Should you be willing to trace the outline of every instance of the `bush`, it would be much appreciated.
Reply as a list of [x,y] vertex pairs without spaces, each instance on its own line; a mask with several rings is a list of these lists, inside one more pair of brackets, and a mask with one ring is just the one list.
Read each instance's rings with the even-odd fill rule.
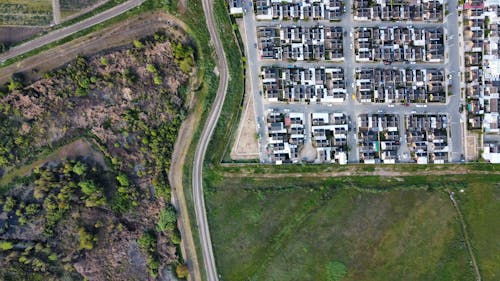
[[177,215],[175,209],[172,208],[174,207],[167,207],[161,211],[157,225],[157,230],[158,232],[162,232],[167,230],[172,231],[175,229],[175,224],[177,220],[176,215]]
[[7,241],[0,241],[0,250],[5,251],[12,249],[14,246],[11,242]]
[[88,250],[92,250],[94,245],[93,244],[94,239],[93,235],[89,233],[83,228],[83,227],[79,229],[79,244],[80,242],[79,248],[80,250],[84,249]]
[[176,268],[177,277],[182,278],[187,278],[189,274],[189,270],[187,266],[184,264],[178,264]]
[[329,262],[327,266],[327,280],[330,281],[340,281],[347,274],[347,270],[345,265],[341,262],[335,261],[331,262]]

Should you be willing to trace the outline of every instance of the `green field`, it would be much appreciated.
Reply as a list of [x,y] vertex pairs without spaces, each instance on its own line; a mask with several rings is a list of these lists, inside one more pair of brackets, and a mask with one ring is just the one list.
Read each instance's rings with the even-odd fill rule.
[[61,17],[64,19],[70,16],[80,12],[84,9],[85,9],[97,4],[99,0],[60,0]]
[[0,25],[15,25],[38,26],[42,26],[49,25],[52,21],[53,17],[52,12],[52,5],[51,0],[0,0]]
[[473,188],[465,190],[464,193],[457,192],[457,197],[466,221],[474,249],[484,281],[493,280],[500,280],[500,224],[498,223],[500,212],[500,185],[498,184],[475,184]]
[[[475,279],[469,260],[456,212],[444,190],[431,183],[436,182],[456,190],[465,189],[464,196],[478,194],[468,197],[463,212],[468,216],[479,216],[473,212],[481,213],[483,218],[468,224],[472,227],[473,247],[478,239],[484,240],[484,247],[478,243],[476,256],[484,275],[483,280],[497,280],[499,247],[491,228],[499,209],[498,188],[483,196],[479,186],[499,182],[499,176],[488,177],[473,176],[433,177],[420,177],[421,186],[415,185],[418,177],[400,179],[401,183],[379,178],[326,179],[302,178],[291,180],[233,178],[227,177],[223,179],[212,176],[208,181],[209,187],[206,191],[208,214],[218,269],[222,280],[371,280],[462,280],[466,281]],[[343,279],[335,279],[334,265],[345,264],[347,273]],[[481,209],[486,205],[491,214]],[[490,199],[494,192],[496,199]]]

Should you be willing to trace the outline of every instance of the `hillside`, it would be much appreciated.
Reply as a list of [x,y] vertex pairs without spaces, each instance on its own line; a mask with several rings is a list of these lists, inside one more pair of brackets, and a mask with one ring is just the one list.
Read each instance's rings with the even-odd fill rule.
[[79,57],[65,66],[43,75],[43,79],[25,86],[22,77],[15,76],[0,95],[0,180],[0,280],[50,280],[87,278],[91,280],[151,280],[168,273],[161,269],[177,270],[180,277],[184,276],[185,269],[178,255],[179,235],[176,228],[176,215],[170,203],[170,190],[167,177],[171,154],[178,130],[186,112],[186,94],[193,68],[195,56],[188,36],[160,31],[152,36],[135,41],[129,45],[87,57]]

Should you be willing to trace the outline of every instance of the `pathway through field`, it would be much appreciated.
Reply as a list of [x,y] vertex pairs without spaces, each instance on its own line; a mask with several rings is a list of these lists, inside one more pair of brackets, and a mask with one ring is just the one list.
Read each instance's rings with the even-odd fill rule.
[[460,210],[457,202],[454,197],[452,192],[448,189],[447,189],[450,199],[457,213],[461,226],[468,253],[476,275],[476,281],[480,281],[482,280],[478,265],[477,264],[474,254],[472,250],[472,246],[468,234],[466,227],[465,221],[462,214]]

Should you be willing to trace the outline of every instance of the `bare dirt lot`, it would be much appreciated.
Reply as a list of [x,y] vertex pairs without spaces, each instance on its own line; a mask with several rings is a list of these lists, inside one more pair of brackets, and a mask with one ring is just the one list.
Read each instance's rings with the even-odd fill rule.
[[14,44],[21,41],[29,38],[33,36],[42,31],[43,31],[43,28],[39,27],[24,27],[4,26],[0,26],[0,43],[2,43],[8,45]]
[[480,137],[475,133],[469,131],[467,135],[466,146],[467,154],[466,152],[467,157],[466,161],[476,161],[479,157],[479,152],[478,154],[480,144],[479,141]]
[[[245,98],[243,106],[243,110],[235,141],[231,150],[231,158],[235,160],[240,160],[259,159],[259,153],[258,140],[256,136],[257,131],[253,95],[249,94],[245,94]],[[245,91],[247,93],[251,93],[252,89],[251,90],[250,74],[247,68],[247,79]],[[240,27],[243,25],[239,25],[240,29],[240,32],[246,32]]]
[[259,159],[259,152],[258,141],[256,137],[257,128],[256,127],[255,114],[254,110],[253,97],[252,95],[246,95],[245,99],[243,115],[240,121],[239,127],[237,133],[235,142],[231,152],[231,158],[237,160]]
[[141,15],[115,25],[105,28],[97,33],[90,34],[44,52],[42,54],[28,58],[22,61],[5,67],[0,69],[0,85],[8,82],[12,73],[20,72],[24,74],[27,80],[35,80],[40,78],[40,73],[44,73],[66,63],[79,54],[86,55],[90,55],[99,52],[100,50],[112,48],[131,43],[135,39],[163,28],[170,27],[174,27],[170,30],[175,30],[177,25],[169,15],[162,13],[153,13],[148,15]]

